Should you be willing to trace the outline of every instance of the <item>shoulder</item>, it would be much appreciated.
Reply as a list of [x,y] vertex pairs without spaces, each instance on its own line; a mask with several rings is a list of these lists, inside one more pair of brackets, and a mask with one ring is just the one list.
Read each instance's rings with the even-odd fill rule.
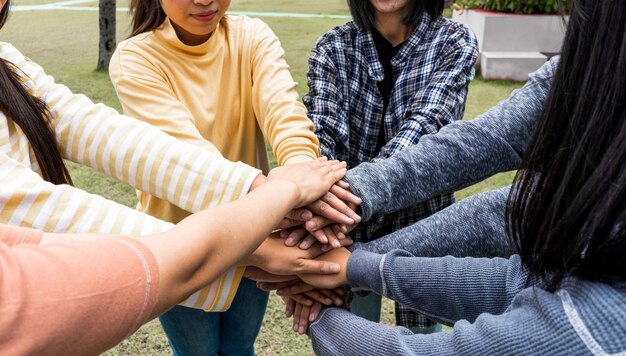
[[335,27],[330,30],[321,36],[317,41],[314,48],[349,48],[355,43],[361,31],[354,22],[351,21],[343,25]]
[[123,53],[142,52],[154,45],[155,39],[153,30],[148,32],[142,33],[119,42],[113,55],[119,55]]
[[270,26],[263,21],[257,18],[254,18],[243,15],[228,15],[226,18],[226,30],[230,37],[241,37],[250,39],[267,37],[269,36],[276,37]]
[[7,42],[0,42],[0,56],[1,58],[13,63],[16,64],[17,60],[25,58],[25,56],[11,44]]
[[432,37],[436,40],[442,41],[449,45],[471,49],[478,51],[478,42],[476,37],[472,30],[468,26],[446,18],[440,17],[432,23],[430,32]]

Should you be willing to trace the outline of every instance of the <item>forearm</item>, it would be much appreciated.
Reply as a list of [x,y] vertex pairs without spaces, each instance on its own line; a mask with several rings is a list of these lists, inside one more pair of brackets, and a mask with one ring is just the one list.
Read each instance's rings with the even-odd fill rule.
[[193,292],[208,284],[237,262],[254,251],[294,204],[294,188],[285,182],[268,182],[240,200],[203,212],[188,217],[171,230],[165,233],[140,239],[152,251],[159,266],[162,287],[159,292],[158,305],[163,309],[155,309],[156,315],[184,299]]
[[425,257],[441,257],[450,255],[457,257],[503,257],[508,258],[512,253],[505,229],[504,211],[510,186],[499,189],[480,193],[464,199],[437,213],[419,221],[412,225],[370,242],[353,244],[349,250],[359,249],[371,252],[383,254],[394,249],[401,249],[407,251],[416,256]]
[[527,283],[527,275],[516,255],[507,260],[499,258],[490,259],[445,257],[439,258],[429,258],[415,257],[404,251],[395,250],[385,255],[378,255],[356,250],[348,261],[347,274],[348,282],[353,288],[373,291],[413,308],[439,322],[450,324],[461,319],[474,320],[480,313],[487,312],[497,314],[504,312],[512,299]]
[[551,83],[552,73],[557,64],[550,62],[537,72],[523,88],[513,93],[511,97],[481,116],[471,121],[458,121],[444,127],[436,134],[422,136],[418,143],[381,162],[362,164],[348,172],[346,179],[351,185],[352,191],[363,199],[362,210],[363,217],[367,219],[376,213],[389,213],[406,207],[415,205],[435,195],[457,190],[479,181],[496,173],[517,168],[526,149],[526,145],[541,111]]

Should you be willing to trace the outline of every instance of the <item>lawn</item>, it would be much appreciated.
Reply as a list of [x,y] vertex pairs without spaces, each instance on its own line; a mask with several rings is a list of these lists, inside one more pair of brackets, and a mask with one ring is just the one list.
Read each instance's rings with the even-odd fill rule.
[[[98,24],[97,11],[14,11],[5,27],[0,33],[0,41],[11,42],[26,55],[44,67],[47,72],[76,92],[84,93],[95,101],[121,109],[106,73],[94,72],[97,56]],[[306,93],[306,76],[307,60],[310,49],[317,38],[331,27],[344,23],[345,19],[272,17],[262,17],[278,35],[285,49],[294,77],[300,84],[298,89],[301,95]],[[258,353],[264,355],[306,355],[312,353],[308,339],[296,336],[291,331],[289,322],[283,316],[282,302],[276,297],[272,297],[256,347]],[[344,0],[234,0],[231,9],[235,11],[312,13],[317,14],[349,15]],[[87,168],[70,163],[70,169],[77,186],[132,207],[136,201],[133,188],[117,182]],[[520,83],[504,82],[488,82],[478,78],[471,84],[465,119],[471,119],[508,96],[513,89],[520,87]],[[107,353],[111,355],[170,354],[165,337],[157,322],[153,321],[120,345]],[[493,177],[481,183],[456,193],[459,199],[478,192],[508,184],[512,178],[512,173],[505,173]],[[124,12],[118,12],[118,40],[126,37],[129,29],[129,15]],[[385,301],[383,308],[383,321],[389,323],[393,322],[393,305]],[[50,0],[16,0],[13,5],[33,5],[53,2]],[[120,2],[117,6],[128,7],[127,2]],[[94,6],[96,1],[79,6]]]

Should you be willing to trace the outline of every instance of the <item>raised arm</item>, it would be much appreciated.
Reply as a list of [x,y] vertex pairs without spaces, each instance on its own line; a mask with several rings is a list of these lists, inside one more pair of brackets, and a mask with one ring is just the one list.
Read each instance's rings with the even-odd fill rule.
[[442,257],[450,255],[457,257],[503,257],[508,258],[512,253],[506,233],[504,213],[510,187],[505,187],[499,189],[480,193],[464,199],[441,211],[409,226],[373,241],[365,243],[356,243],[350,246],[350,251],[360,249],[366,251],[383,254],[394,249],[401,249],[407,251],[416,256],[425,257]]
[[372,163],[363,163],[348,172],[346,179],[350,184],[352,191],[364,200],[361,206],[363,217],[367,219],[376,213],[388,213],[417,204],[435,195],[460,189],[499,172],[514,169],[519,165],[526,146],[549,90],[552,76],[558,63],[558,58],[553,58],[534,74],[523,88],[514,92],[510,97],[486,113],[471,121],[458,121],[444,127],[436,134],[423,136],[417,144],[383,161]]
[[269,143],[279,165],[315,159],[319,154],[319,142],[313,130],[313,124],[307,115],[304,105],[298,101],[298,94],[296,90],[296,84],[289,71],[289,67],[285,59],[285,53],[277,37],[267,25],[259,20],[253,20],[254,32],[254,41],[250,41],[250,51],[254,54],[252,60],[252,101],[254,112],[260,127]]

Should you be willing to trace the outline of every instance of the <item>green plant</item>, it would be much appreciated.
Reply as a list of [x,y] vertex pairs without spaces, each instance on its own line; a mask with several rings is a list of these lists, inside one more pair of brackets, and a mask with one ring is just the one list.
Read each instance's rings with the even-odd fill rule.
[[486,10],[509,13],[520,14],[556,14],[560,13],[559,1],[561,2],[564,11],[567,11],[568,5],[568,0],[482,0],[458,0],[456,4],[463,8],[476,8]]

